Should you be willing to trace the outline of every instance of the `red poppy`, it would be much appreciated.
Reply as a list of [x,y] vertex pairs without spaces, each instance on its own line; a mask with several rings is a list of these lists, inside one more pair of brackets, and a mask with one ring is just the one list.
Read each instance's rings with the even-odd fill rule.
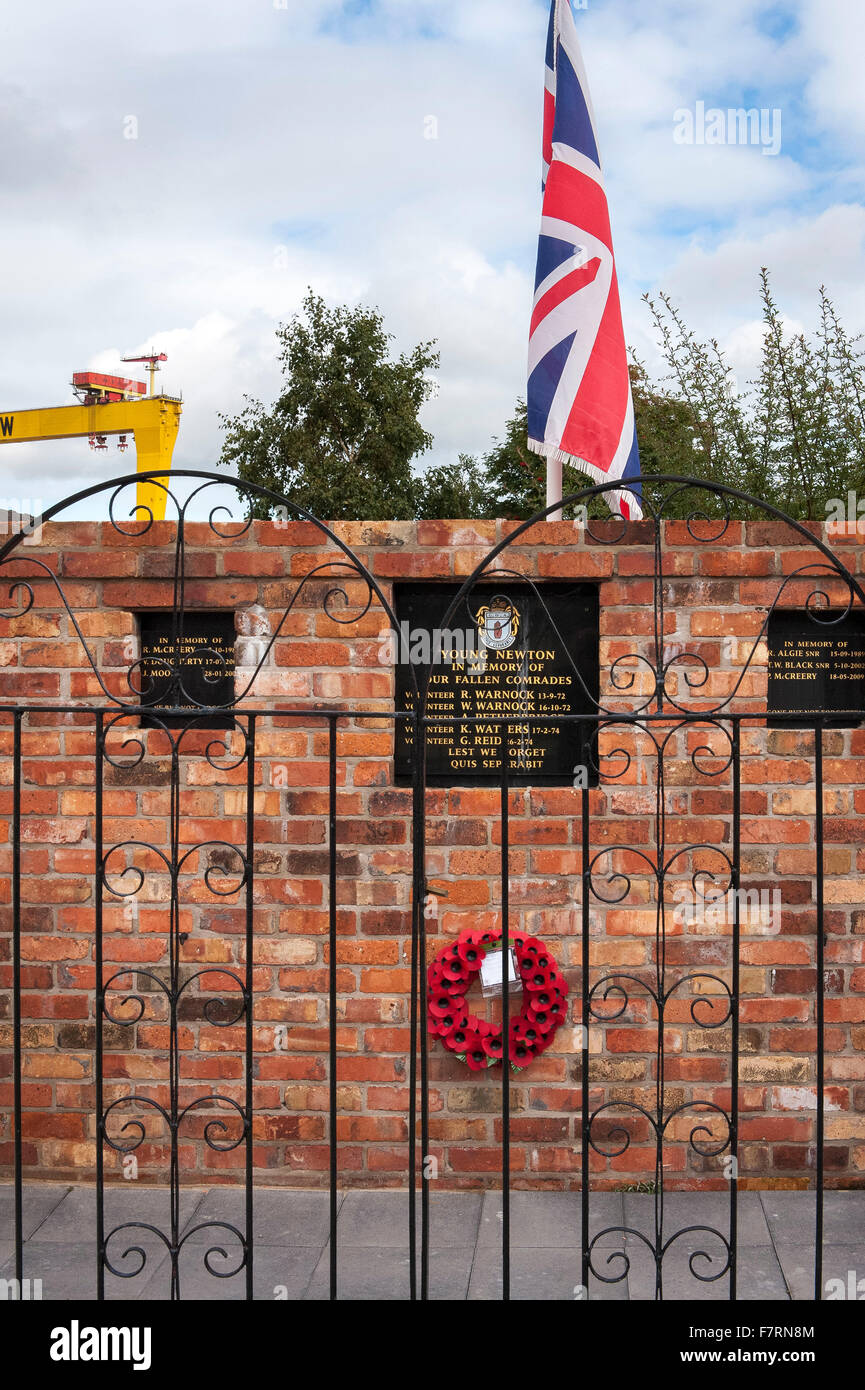
[[489,937],[490,933],[477,929],[467,929],[460,933],[458,941],[468,941],[472,942],[476,945],[483,945],[485,937]]
[[521,1015],[512,1022],[510,1029],[512,1039],[520,1040],[533,1047],[541,1035],[540,1031],[535,1023]]
[[441,992],[449,995],[452,999],[457,1000],[463,998],[468,988],[470,981],[467,979],[444,981]]
[[437,991],[430,996],[429,1005],[429,1010],[430,1014],[437,1018],[443,1018],[453,1012],[453,1001],[450,995],[441,991]]
[[465,939],[461,936],[457,946],[457,952],[461,961],[472,970],[479,970],[484,958],[485,953],[480,944],[471,939]]
[[470,1069],[475,1070],[486,1069],[488,1061],[487,1054],[484,1050],[482,1037],[477,1031],[469,1031],[466,1035],[465,1050],[466,1060]]
[[509,1054],[510,1061],[519,1068],[527,1066],[531,1060],[533,1055],[533,1051],[525,1041],[519,1038],[512,1037],[510,1041]]
[[553,1016],[551,1012],[543,1009],[537,1010],[533,1009],[530,1003],[527,1012],[527,1019],[532,1022],[538,1031],[544,1035],[554,1027]]
[[503,1039],[501,1029],[483,1038],[482,1044],[486,1055],[500,1061],[503,1053]]
[[448,981],[468,980],[470,973],[469,966],[455,953],[442,958],[443,978]]
[[550,987],[551,981],[550,972],[537,968],[523,974],[523,982],[526,990],[532,993],[546,992]]
[[430,1031],[443,1037],[460,1026],[464,1026],[467,1020],[467,1016],[464,1009],[455,1007],[442,1017],[433,1016],[431,1023]]
[[529,1009],[550,1009],[554,1008],[556,1003],[554,991],[551,989],[541,989],[543,990],[533,991],[529,1004]]
[[465,1051],[466,1041],[470,1031],[467,1022],[458,1025],[448,1033],[443,1035],[443,1041],[449,1050],[459,1053]]

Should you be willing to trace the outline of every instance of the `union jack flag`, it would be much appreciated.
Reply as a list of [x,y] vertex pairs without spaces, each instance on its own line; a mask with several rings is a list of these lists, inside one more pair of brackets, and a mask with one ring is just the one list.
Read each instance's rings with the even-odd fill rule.
[[[554,462],[571,463],[598,482],[639,476],[640,467],[612,237],[591,101],[569,0],[552,0],[547,47],[543,149],[544,168],[542,216],[530,337],[527,397],[529,448]],[[642,517],[639,488],[605,492],[610,508],[630,520]]]

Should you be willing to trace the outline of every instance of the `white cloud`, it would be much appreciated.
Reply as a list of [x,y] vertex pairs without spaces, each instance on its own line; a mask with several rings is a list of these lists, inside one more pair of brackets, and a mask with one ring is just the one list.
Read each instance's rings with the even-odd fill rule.
[[[216,412],[239,409],[244,392],[269,400],[278,388],[274,329],[298,308],[309,283],[331,300],[377,303],[402,350],[425,338],[440,339],[440,393],[425,411],[440,460],[486,449],[525,388],[525,349],[539,206],[539,148],[546,0],[379,0],[368,15],[332,0],[184,0],[154,0],[146,12],[120,11],[108,0],[46,1],[3,25],[5,79],[0,80],[0,176],[5,193],[0,252],[5,335],[15,348],[0,380],[0,407],[59,404],[68,398],[71,371],[153,344],[170,354],[163,381],[185,395],[177,462],[210,468],[221,447]],[[671,290],[698,331],[720,337],[743,372],[756,347],[757,268],[767,262],[783,309],[797,322],[813,323],[816,286],[825,279],[850,327],[865,325],[864,212],[855,200],[865,108],[857,66],[863,22],[858,7],[835,0],[799,0],[788,9],[800,22],[773,40],[757,0],[695,6],[688,0],[594,2],[578,16],[605,161],[628,337],[651,364],[654,348],[640,291],[661,285]],[[776,159],[746,147],[686,147],[672,141],[673,112],[696,102],[739,104],[784,107],[784,146]],[[44,476],[54,495],[109,470],[106,458],[74,442],[2,450],[5,478]],[[808,146],[796,124],[797,103],[808,101]],[[124,139],[124,118],[137,117],[138,139]]]
[[[668,279],[671,292],[705,322],[710,316],[721,325],[737,320],[746,296],[756,303],[759,266],[770,267],[775,297],[791,314],[806,321],[813,321],[819,285],[823,282],[844,308],[865,322],[865,287],[861,286],[863,255],[865,251],[865,208],[839,204],[817,215],[789,215],[778,218],[770,229],[752,226],[709,250],[696,243],[682,254]],[[724,286],[724,296],[718,294],[718,286]]]
[[819,4],[809,4],[802,7],[802,35],[812,55],[812,73],[806,90],[812,107],[820,122],[831,126],[844,147],[855,147],[865,132],[865,106],[862,89],[862,57],[865,50],[865,12],[857,0],[819,0]]

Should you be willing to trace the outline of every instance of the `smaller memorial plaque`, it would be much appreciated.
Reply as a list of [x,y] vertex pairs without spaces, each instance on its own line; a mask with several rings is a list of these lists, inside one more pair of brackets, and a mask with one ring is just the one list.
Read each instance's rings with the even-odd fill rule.
[[[809,722],[807,716],[828,715],[827,722],[837,727],[856,727],[862,719],[850,716],[865,710],[865,613],[855,610],[834,624],[813,620],[803,611],[778,610],[770,615],[768,630],[768,692],[767,709],[769,725],[797,727],[796,721],[772,721],[772,714],[802,714],[801,726]],[[829,612],[824,612],[822,618],[834,616]]]
[[[183,638],[174,637],[175,618],[171,612],[147,612],[139,614],[141,653],[140,676],[132,678],[142,689],[142,702],[152,708],[160,721],[170,727],[180,727],[186,722],[184,716],[161,716],[159,710],[181,708],[194,715],[200,706],[221,705],[231,701],[234,695],[235,637],[233,612],[201,612],[192,610],[185,612]],[[232,726],[231,717],[216,714],[200,721],[199,727],[224,729]],[[143,725],[152,727],[154,720],[142,715]]]

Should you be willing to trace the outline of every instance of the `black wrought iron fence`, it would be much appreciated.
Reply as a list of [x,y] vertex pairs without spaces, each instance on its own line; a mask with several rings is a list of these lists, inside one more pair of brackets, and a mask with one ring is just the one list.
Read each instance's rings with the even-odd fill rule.
[[[81,644],[100,693],[95,701],[20,701],[0,707],[3,727],[11,732],[11,853],[12,1147],[16,1278],[24,1279],[23,1192],[28,1170],[23,1135],[23,970],[22,830],[24,735],[52,720],[73,722],[92,736],[95,865],[93,877],[93,1041],[97,1221],[93,1236],[99,1298],[105,1297],[105,1274],[133,1278],[146,1262],[145,1236],[156,1240],[170,1257],[170,1298],[181,1298],[180,1264],[185,1245],[207,1227],[206,1269],[217,1279],[243,1273],[246,1298],[254,1292],[255,938],[257,736],[261,728],[305,722],[327,733],[326,852],[328,1087],[329,1296],[339,1297],[339,942],[339,721],[379,721],[410,732],[412,779],[407,1179],[408,1297],[426,1299],[430,1291],[430,1047],[426,1016],[430,979],[426,781],[429,737],[449,716],[429,711],[429,668],[411,670],[412,708],[387,712],[350,701],[282,704],[256,696],[256,681],[290,613],[310,586],[320,582],[330,617],[342,585],[355,581],[397,630],[395,608],[365,564],[330,528],[314,522],[337,558],[299,579],[244,688],[213,704],[189,687],[180,658],[169,655],[156,692],[139,659],[130,663],[124,695],[105,678],[59,577],[15,536],[0,551],[0,567],[19,562],[9,590],[19,616],[35,607],[39,585],[48,584]],[[573,898],[580,916],[573,1021],[581,1029],[579,1151],[582,1297],[626,1280],[636,1248],[646,1252],[654,1270],[653,1297],[664,1298],[664,1260],[683,1241],[696,1291],[725,1279],[730,1299],[737,1299],[742,1007],[741,977],[743,861],[742,744],[749,730],[766,728],[767,710],[743,696],[774,613],[798,585],[810,588],[803,608],[816,631],[831,630],[865,602],[858,580],[819,538],[767,505],[764,514],[785,521],[818,555],[782,577],[730,691],[713,696],[710,665],[697,652],[665,649],[666,584],[662,522],[671,499],[689,488],[712,499],[712,523],[698,504],[687,526],[694,544],[722,548],[734,505],[763,506],[731,490],[672,477],[646,483],[647,544],[654,558],[648,639],[602,668],[599,694],[588,687],[580,663],[567,656],[579,698],[575,711],[531,717],[533,727],[575,727],[580,749],[579,842],[573,844]],[[822,1298],[823,1201],[826,1151],[824,737],[839,724],[837,712],[772,714],[773,728],[798,728],[808,739],[813,794],[813,873],[814,1051],[813,1229],[814,1299]],[[497,901],[501,949],[501,1252],[504,1299],[510,1297],[511,1101],[509,1047],[516,1016],[505,973],[510,950],[526,936],[512,914],[510,794],[519,771],[505,735],[498,770],[500,849]],[[146,740],[134,733],[143,719],[164,741],[170,809],[167,846],[106,836],[106,771],[143,763]],[[137,1106],[159,1116],[168,1133],[168,1224],[105,1221],[106,1153],[135,1154],[148,1132]],[[208,962],[192,971],[182,969],[184,890],[192,859],[205,845],[212,856],[201,877],[208,893],[230,893],[243,904],[243,968]],[[200,1135],[212,1153],[242,1149],[243,1220],[183,1224],[183,1129],[214,1109]],[[202,1018],[211,1026],[242,1030],[242,1100],[215,1088],[185,1103],[180,1099],[184,1001],[204,987]],[[167,971],[106,958],[105,903],[136,897],[146,880],[145,852],[167,886],[162,902],[169,946]],[[670,956],[673,891],[709,880],[733,895],[722,969],[684,968]],[[243,836],[185,843],[180,768],[185,756],[237,775],[245,791]],[[634,1101],[594,1086],[592,1039],[624,1017],[636,996],[646,1002],[652,1095]],[[671,1093],[667,1026],[681,1000],[695,1028],[725,1033],[730,1099]],[[163,1101],[105,1077],[105,1032],[139,1022],[157,995],[169,1063]],[[649,1228],[601,1225],[595,1217],[596,1165],[608,1165],[635,1144],[636,1125],[653,1151]],[[691,1223],[671,1230],[668,1206],[670,1149],[683,1143],[699,1160],[726,1162],[727,1221],[718,1226]],[[683,840],[670,801],[673,763],[729,792],[729,843]],[[594,964],[595,913],[631,903],[654,914],[650,968],[638,971]],[[651,802],[651,836],[645,844],[606,840],[593,807],[594,788],[623,783],[636,764]],[[494,582],[522,585],[544,609],[544,584],[502,564],[502,556],[545,514],[541,513],[491,550],[446,609],[441,626],[447,629]],[[171,650],[181,650],[186,609],[184,532],[192,499],[225,478],[180,470],[175,478],[194,481],[190,499],[177,503]],[[615,548],[627,533],[624,522],[586,523],[586,543]],[[511,714],[461,715],[461,723],[507,729]],[[243,484],[240,496],[262,498],[310,521],[287,500]],[[44,521],[105,488],[96,486],[49,510]],[[135,479],[112,482],[111,517],[118,492]],[[597,486],[569,500],[582,502],[607,490]],[[849,710],[847,725],[865,721],[865,710]],[[209,524],[223,537],[225,522],[211,513]],[[546,612],[566,655],[569,643]],[[129,526],[136,532],[150,523],[140,516]],[[219,718],[220,732],[201,734]]]

